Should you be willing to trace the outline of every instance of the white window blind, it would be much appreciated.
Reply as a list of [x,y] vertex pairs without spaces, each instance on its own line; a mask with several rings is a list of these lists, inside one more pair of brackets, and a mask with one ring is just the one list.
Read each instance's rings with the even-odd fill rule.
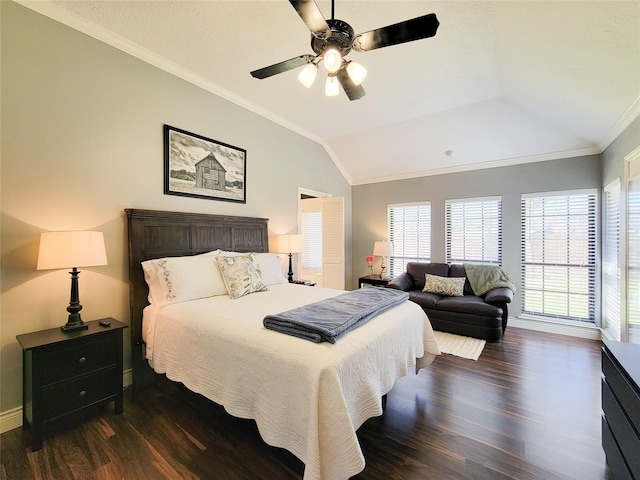
[[406,263],[412,261],[430,262],[431,258],[431,205],[429,201],[424,203],[396,204],[388,206],[388,225],[389,239],[393,245],[393,254],[389,262],[389,273],[393,278],[405,271]]
[[322,271],[322,250],[323,246],[322,237],[322,212],[311,212],[302,214],[303,243],[302,262],[303,268]]
[[522,307],[523,313],[550,318],[582,321],[595,323],[596,259],[596,191],[564,192],[523,195],[521,201]]
[[628,180],[627,209],[627,258],[628,262],[627,281],[627,331],[628,341],[632,343],[640,343],[640,176],[636,176]]
[[621,340],[621,260],[620,237],[620,201],[621,189],[620,178],[605,186],[603,192],[602,274],[602,303],[601,308],[602,326],[611,337],[617,340]]
[[501,197],[486,197],[488,198],[453,200],[445,201],[446,221],[446,263],[485,263],[502,264],[502,232]]

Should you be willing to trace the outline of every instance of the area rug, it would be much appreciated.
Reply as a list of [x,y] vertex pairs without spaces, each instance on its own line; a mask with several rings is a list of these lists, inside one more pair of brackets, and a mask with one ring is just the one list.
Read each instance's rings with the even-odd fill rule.
[[486,343],[485,340],[457,335],[445,332],[433,331],[442,352],[448,354],[477,361]]

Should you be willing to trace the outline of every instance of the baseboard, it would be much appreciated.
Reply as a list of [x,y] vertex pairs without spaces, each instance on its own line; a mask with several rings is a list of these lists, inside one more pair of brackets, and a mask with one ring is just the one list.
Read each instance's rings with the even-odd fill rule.
[[22,426],[22,406],[0,413],[0,433],[4,433],[6,432]]
[[508,319],[507,336],[509,327],[514,327],[550,333],[595,340],[601,340],[602,335],[600,329],[594,326],[588,325],[572,325],[558,322],[536,319],[532,319],[521,317],[514,317]]
[[[22,426],[22,415],[23,417],[22,406],[0,413],[0,434],[1,434]],[[132,370],[129,369],[123,372],[123,386],[128,386],[132,384]]]

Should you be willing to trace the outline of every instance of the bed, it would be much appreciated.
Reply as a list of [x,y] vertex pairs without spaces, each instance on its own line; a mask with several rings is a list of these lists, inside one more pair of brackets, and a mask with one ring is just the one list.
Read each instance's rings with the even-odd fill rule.
[[[342,291],[287,283],[280,268],[280,279],[269,265],[275,255],[268,253],[268,224],[267,219],[126,209],[128,220],[133,382],[136,391],[151,382],[160,373],[223,406],[230,415],[255,420],[263,440],[268,444],[287,449],[305,464],[304,480],[346,479],[362,471],[366,464],[355,432],[367,419],[382,414],[382,397],[390,391],[397,378],[429,365],[440,352],[428,319],[420,307],[409,300],[377,316],[341,338],[335,343],[315,343],[264,328],[263,319],[267,315],[341,295]],[[251,251],[263,270],[267,288],[234,298],[217,290],[213,296],[204,286],[218,281],[201,281],[209,272],[199,277],[195,287],[178,287],[186,280],[174,274],[181,268],[191,276],[200,266]],[[172,301],[148,301],[158,297],[156,285],[145,280],[145,270],[162,262],[172,264]],[[193,298],[180,296],[195,289],[205,289]]]

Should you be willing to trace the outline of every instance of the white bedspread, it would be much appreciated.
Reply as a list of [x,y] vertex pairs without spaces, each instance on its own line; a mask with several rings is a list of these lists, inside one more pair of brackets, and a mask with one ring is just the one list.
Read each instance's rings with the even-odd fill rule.
[[229,413],[237,417],[254,419],[265,443],[289,450],[305,464],[304,480],[346,479],[364,470],[365,463],[355,431],[369,418],[382,414],[381,397],[390,391],[396,379],[407,374],[409,367],[421,368],[430,364],[440,351],[427,317],[417,304],[408,301],[386,312],[344,336],[336,344],[312,342],[263,328],[262,320],[266,314],[280,312],[342,293],[342,291],[290,284],[270,285],[269,290],[233,300],[226,295],[173,304],[159,309],[152,307],[145,308],[144,327],[148,358],[154,370],[224,406]]

